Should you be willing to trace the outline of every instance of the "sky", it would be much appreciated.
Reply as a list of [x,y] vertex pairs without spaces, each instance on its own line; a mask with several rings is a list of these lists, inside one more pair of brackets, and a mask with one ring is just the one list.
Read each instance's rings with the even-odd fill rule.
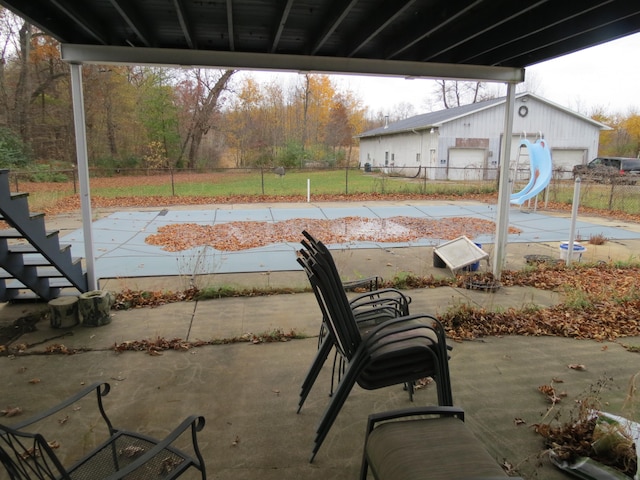
[[[640,112],[640,64],[637,59],[640,49],[640,33],[538,64],[527,68],[525,75],[527,90],[567,108],[589,115],[594,109],[625,115],[632,111]],[[345,75],[331,75],[339,88],[347,89],[359,97],[370,112],[391,113],[397,105],[405,102],[413,105],[416,115],[439,109],[439,103],[434,107],[436,85],[434,80]],[[506,87],[501,84],[491,84],[498,95],[506,95]],[[287,76],[298,75],[279,73],[287,82]]]
[[[594,108],[603,108],[606,112],[626,114],[631,107],[640,112],[640,64],[637,59],[640,52],[640,33],[626,37],[526,68],[525,79],[536,94],[563,106],[586,114]],[[382,78],[360,77],[347,80],[350,88],[359,94],[365,103],[375,111],[391,107],[400,102],[412,102],[424,105],[426,97],[434,90],[434,81],[419,79],[413,80]],[[506,94],[506,87],[496,86],[501,89],[500,95]],[[421,109],[416,108],[417,113],[423,113]]]

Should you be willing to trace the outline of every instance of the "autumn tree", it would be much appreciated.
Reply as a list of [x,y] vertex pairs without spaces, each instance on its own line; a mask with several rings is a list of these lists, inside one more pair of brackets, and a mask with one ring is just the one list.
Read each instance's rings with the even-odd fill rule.
[[56,152],[65,152],[55,144],[61,133],[66,134],[69,126],[70,111],[62,112],[57,107],[55,100],[60,92],[60,80],[68,78],[68,68],[60,59],[56,41],[36,29],[28,23],[4,9],[0,9],[0,35],[2,44],[0,55],[0,106],[5,115],[2,118],[3,123],[20,137],[23,143],[30,146],[33,153],[38,157]]
[[266,131],[264,96],[257,81],[251,77],[245,77],[240,83],[237,94],[230,104],[228,111],[225,115],[225,131],[227,135],[227,145],[232,148],[236,166],[242,166],[267,163],[263,160],[269,154],[263,150],[269,145],[268,135]]
[[183,126],[182,148],[178,158],[178,165],[185,163],[186,168],[195,168],[198,161],[198,156],[204,136],[215,126],[216,115],[220,113],[222,99],[228,82],[236,70],[213,71],[209,70],[195,69],[180,83],[182,108],[188,116],[187,120]]
[[629,113],[622,123],[622,127],[626,132],[628,136],[628,141],[622,156],[635,157],[640,157],[640,115],[634,111]]

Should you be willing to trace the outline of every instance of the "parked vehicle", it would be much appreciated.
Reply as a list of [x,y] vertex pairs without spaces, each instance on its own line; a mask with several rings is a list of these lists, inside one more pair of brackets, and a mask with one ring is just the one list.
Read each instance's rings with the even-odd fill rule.
[[573,174],[574,178],[579,176],[584,180],[589,180],[600,183],[612,183],[635,184],[640,180],[640,159],[636,158],[612,157],[597,157],[585,165],[575,165],[573,168]]

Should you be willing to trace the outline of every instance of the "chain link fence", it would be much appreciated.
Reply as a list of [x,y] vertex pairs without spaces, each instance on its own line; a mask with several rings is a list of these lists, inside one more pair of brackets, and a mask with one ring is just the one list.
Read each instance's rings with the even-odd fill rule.
[[[461,169],[389,168],[295,168],[291,169],[261,167],[255,168],[232,168],[203,170],[177,169],[126,169],[90,168],[91,194],[115,198],[119,196],[288,196],[305,200],[307,196],[372,194],[449,195],[462,198],[476,194],[497,194],[500,174],[497,169],[465,168]],[[633,179],[581,178],[580,206],[607,211],[619,211],[633,215],[640,214],[640,185]],[[78,170],[39,170],[32,171],[11,171],[9,175],[12,190],[36,195],[40,192],[57,192],[57,197],[79,193]],[[575,183],[571,172],[556,170],[547,189],[538,196],[537,208],[543,208],[545,201],[568,204],[572,202]],[[518,171],[512,186],[512,192],[518,192],[528,183],[530,171]]]

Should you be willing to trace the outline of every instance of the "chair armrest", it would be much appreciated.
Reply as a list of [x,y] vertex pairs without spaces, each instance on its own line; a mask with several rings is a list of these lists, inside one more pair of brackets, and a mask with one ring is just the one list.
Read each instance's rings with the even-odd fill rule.
[[382,278],[378,276],[373,276],[350,281],[342,282],[344,290],[347,291],[353,290],[357,288],[366,288],[370,291],[377,290],[379,285],[382,281]]
[[464,421],[464,411],[462,408],[453,406],[420,406],[396,410],[371,414],[368,416],[368,420],[371,425],[380,422],[413,416],[433,415],[448,416],[452,416],[457,417]]
[[107,395],[110,390],[110,385],[105,382],[96,382],[51,408],[11,426],[12,429],[16,430],[20,430],[37,422],[57,413],[63,409],[72,405],[81,399],[94,391],[96,392],[98,401],[98,407],[111,430],[111,425],[102,406],[101,398]]
[[103,480],[120,480],[142,466],[169,446],[186,430],[190,427],[192,431],[192,441],[194,450],[197,458],[202,467],[204,463],[198,446],[196,432],[203,430],[205,423],[205,418],[202,416],[192,415],[187,418],[167,436],[156,444],[153,448],[146,452],[124,468]]
[[367,300],[371,299],[386,300],[390,300],[392,299],[408,306],[411,302],[411,297],[407,295],[396,289],[390,288],[385,288],[383,289],[377,289],[373,291],[368,292],[359,294],[355,296],[350,299],[350,304],[356,303],[363,299]]

